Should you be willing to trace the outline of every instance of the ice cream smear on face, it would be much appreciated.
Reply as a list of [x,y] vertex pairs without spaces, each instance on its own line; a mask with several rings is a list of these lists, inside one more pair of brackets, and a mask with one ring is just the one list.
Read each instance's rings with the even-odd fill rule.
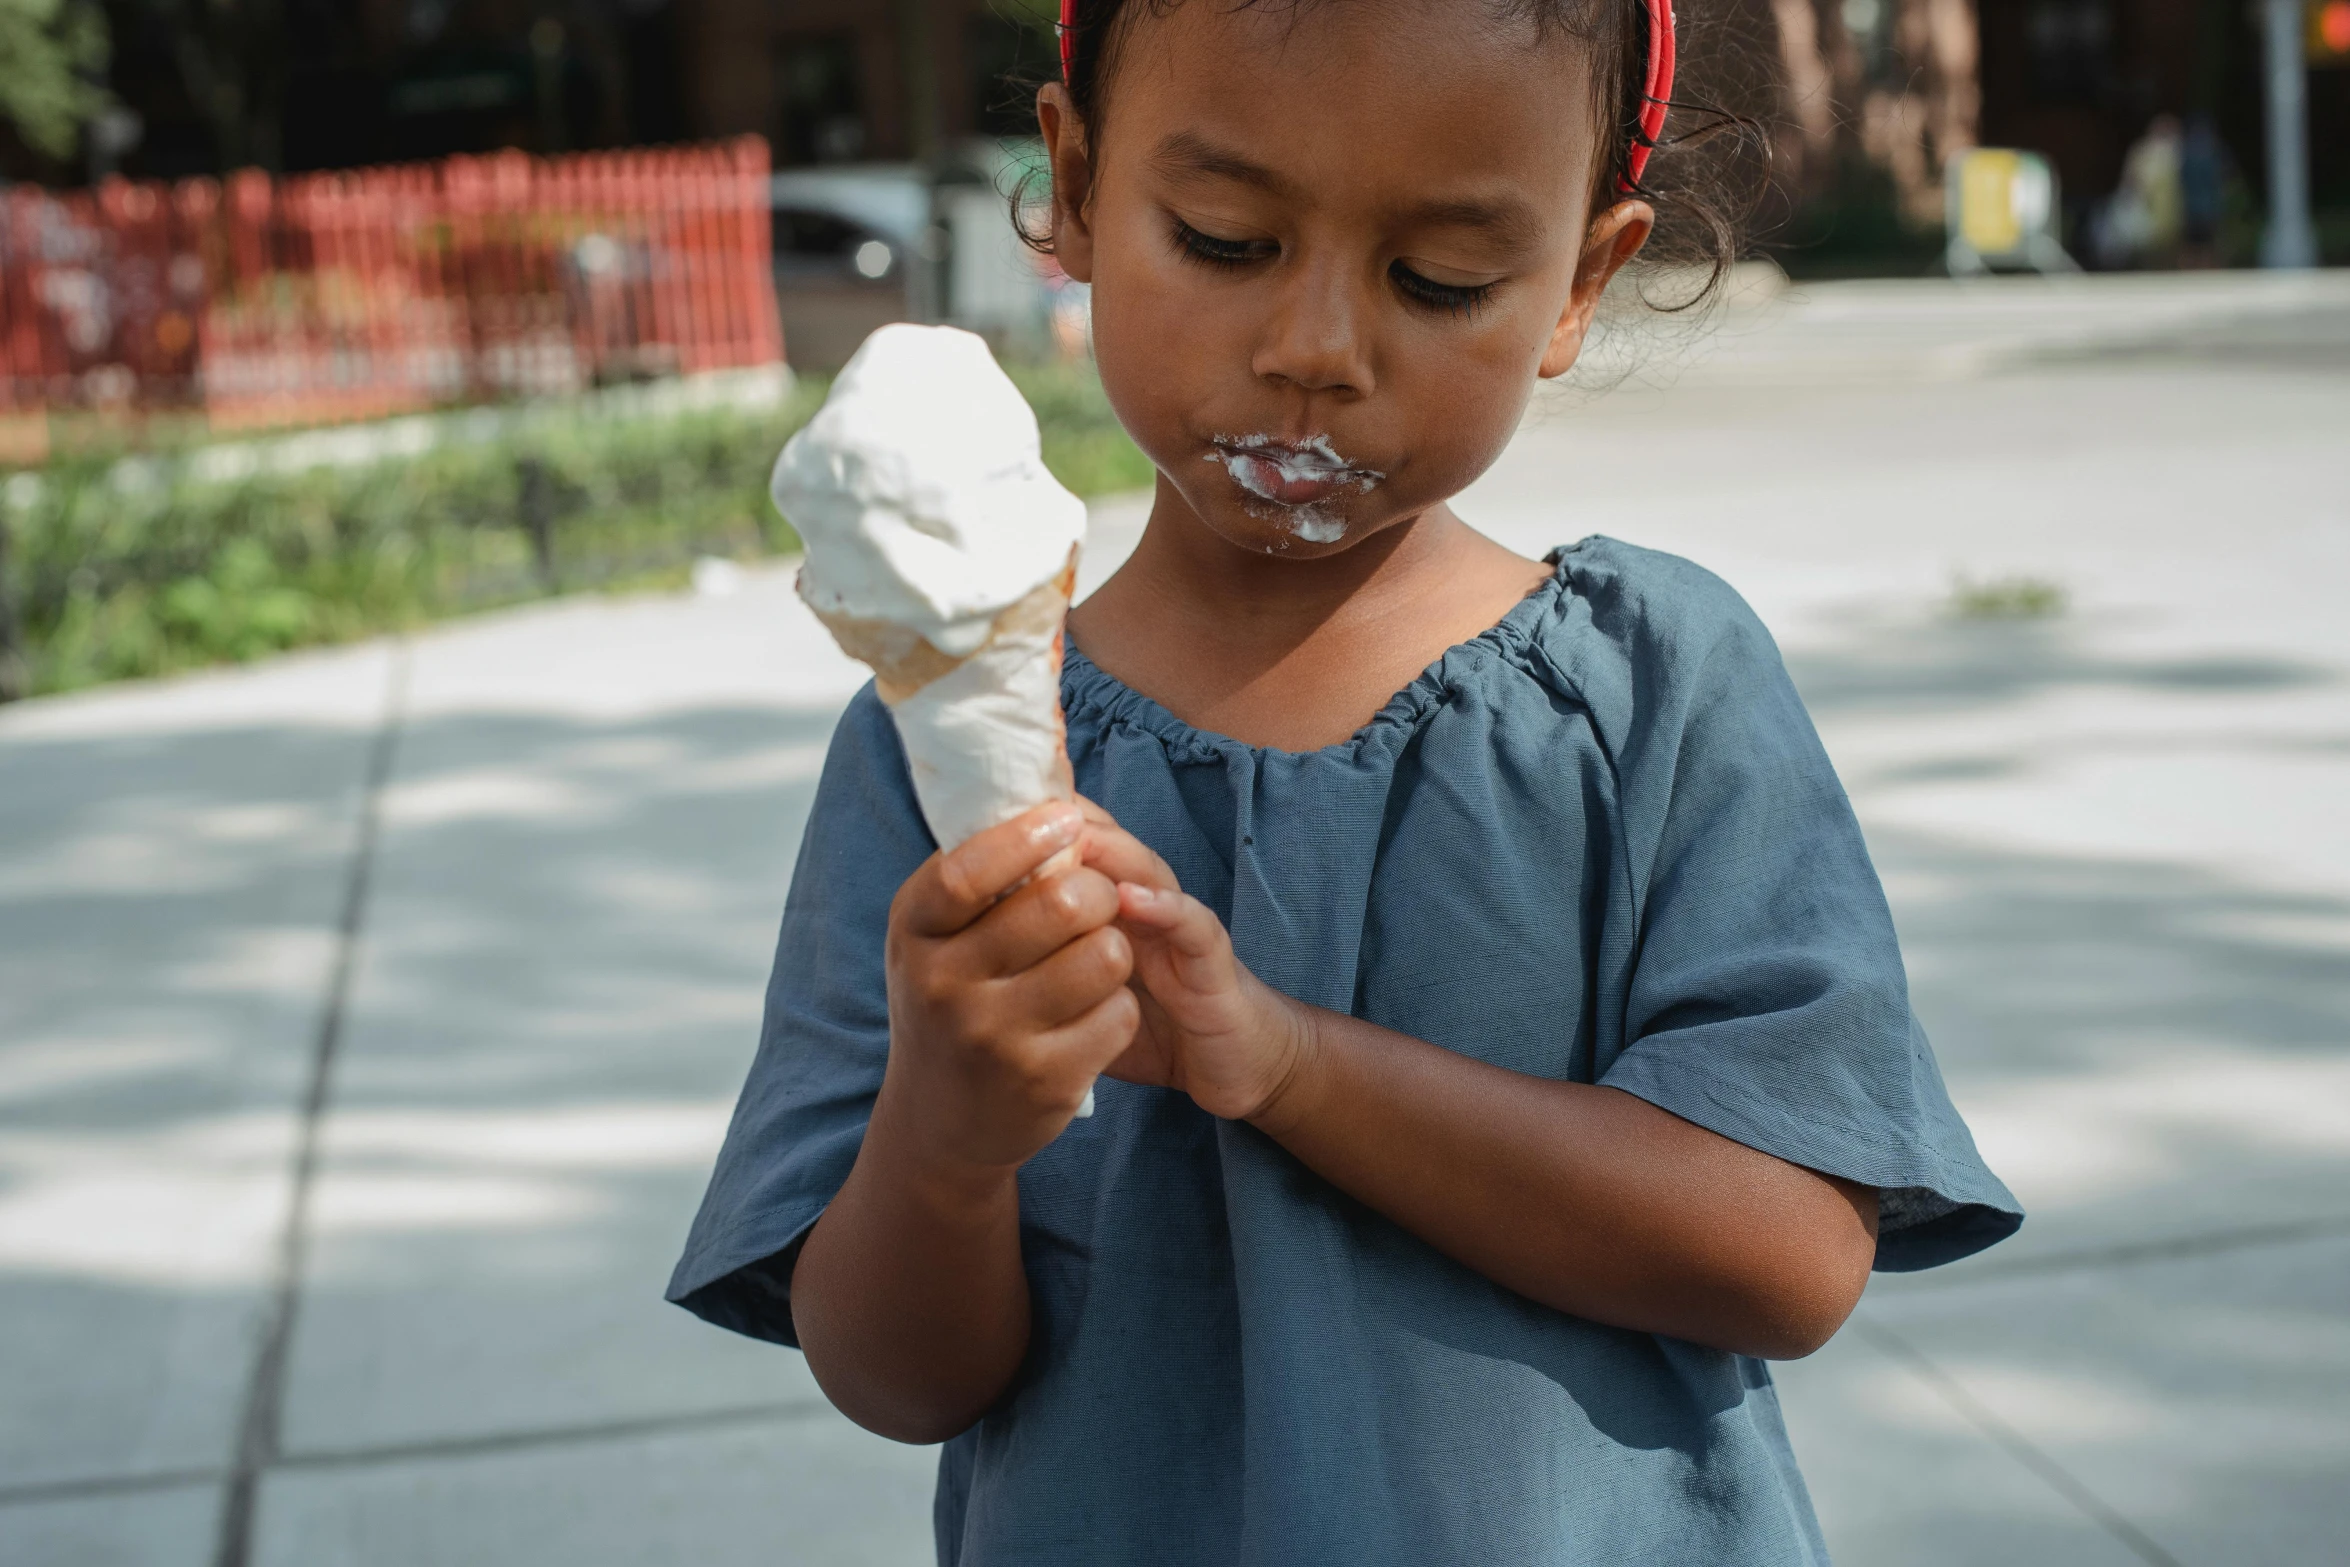
[[978,336],[954,329],[897,324],[872,333],[836,379],[823,407],[780,453],[771,480],[772,499],[805,544],[798,592],[850,654],[871,667],[900,734],[925,819],[943,848],[1044,802],[1073,796],[1059,692],[1063,626],[1086,510],[1043,466],[1035,416]]
[[1223,465],[1237,484],[1264,506],[1251,508],[1285,524],[1296,537],[1315,543],[1333,542],[1344,534],[1346,522],[1328,503],[1346,494],[1366,492],[1384,479],[1383,473],[1353,464],[1340,457],[1325,434],[1290,443],[1268,435],[1215,437],[1207,460]]

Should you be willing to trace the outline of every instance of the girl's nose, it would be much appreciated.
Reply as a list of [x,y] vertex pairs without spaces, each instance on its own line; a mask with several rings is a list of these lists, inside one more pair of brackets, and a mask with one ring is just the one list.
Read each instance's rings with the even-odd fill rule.
[[1252,361],[1252,369],[1265,380],[1309,392],[1368,395],[1373,388],[1373,375],[1363,330],[1369,304],[1359,296],[1360,285],[1338,267],[1309,265],[1296,268],[1275,283],[1280,292]]

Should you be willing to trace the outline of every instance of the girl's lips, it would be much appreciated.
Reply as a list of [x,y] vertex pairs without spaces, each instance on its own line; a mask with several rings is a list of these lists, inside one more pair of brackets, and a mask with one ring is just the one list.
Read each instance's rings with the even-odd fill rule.
[[1356,486],[1347,470],[1315,470],[1282,463],[1278,458],[1262,452],[1228,452],[1225,461],[1235,480],[1251,493],[1286,506],[1310,505]]
[[1293,445],[1262,439],[1215,442],[1209,460],[1220,462],[1243,489],[1260,498],[1289,508],[1309,507],[1343,493],[1365,491],[1380,481],[1382,474],[1347,464],[1332,450],[1326,437],[1317,437],[1306,445]]

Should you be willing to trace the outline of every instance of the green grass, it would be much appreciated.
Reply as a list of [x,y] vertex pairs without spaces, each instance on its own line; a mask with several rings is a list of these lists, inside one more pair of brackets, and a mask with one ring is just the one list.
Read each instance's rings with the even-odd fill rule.
[[2027,576],[2014,576],[1978,582],[1962,575],[1954,581],[1950,601],[1951,612],[1959,618],[1974,620],[2020,620],[2049,618],[2062,614],[2068,605],[2067,591],[2057,583]]
[[[797,542],[765,495],[773,455],[821,400],[825,384],[806,381],[781,409],[701,413],[623,423],[583,416],[501,440],[366,466],[203,483],[167,459],[157,480],[130,483],[114,455],[88,454],[50,465],[37,487],[0,485],[0,589],[13,613],[21,657],[0,679],[17,694],[47,693],[356,638],[553,593],[675,585],[699,555],[749,559],[791,550]],[[1040,416],[1046,461],[1071,489],[1088,495],[1149,484],[1152,469],[1118,428],[1089,366],[1014,370]]]

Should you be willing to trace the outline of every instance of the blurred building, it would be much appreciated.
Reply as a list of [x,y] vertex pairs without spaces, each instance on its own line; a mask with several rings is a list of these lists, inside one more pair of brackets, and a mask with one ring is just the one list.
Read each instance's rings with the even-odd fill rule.
[[[129,112],[88,137],[87,155],[68,164],[38,158],[0,134],[0,175],[76,184],[107,170],[166,177],[250,165],[301,171],[514,146],[544,153],[756,133],[770,140],[778,168],[938,161],[977,139],[1027,133],[1033,84],[1054,67],[1050,0],[103,0],[115,39],[110,84]],[[2120,182],[2129,150],[2162,115],[2198,125],[2229,170],[2238,208],[2255,209],[2265,164],[2257,8],[2239,0],[1683,0],[1692,97],[1722,103],[1772,123],[1789,241],[1856,249],[1857,270],[1869,270],[1871,246],[1933,255],[1944,162],[1978,142],[2037,149],[2054,161],[2075,223],[2085,223]],[[2350,70],[2318,54],[2310,79],[2312,172],[2319,211],[2335,211],[2350,242]]]
[[[950,143],[966,137],[1033,134],[1033,85],[1054,70],[1057,56],[1043,5],[1020,7],[1003,0],[702,0],[673,0],[693,115],[704,135],[756,130],[769,136],[780,164],[902,159],[923,153],[926,136]],[[933,100],[928,108],[909,102],[913,92],[927,89]]]
[[108,84],[133,118],[92,139],[91,168],[45,161],[0,137],[0,174],[76,184],[97,171],[169,177],[250,165],[295,172],[513,147],[549,153],[758,133],[770,139],[779,165],[898,160],[914,155],[921,140],[1016,132],[1030,125],[1028,95],[1005,82],[1051,67],[1050,18],[1020,0],[270,0],[103,0],[114,43]]
[[[2165,117],[2214,138],[2242,224],[2253,226],[2265,165],[2260,8],[2240,0],[1736,0],[1752,33],[1769,32],[1778,51],[1777,102],[1761,110],[1778,122],[1781,173],[1798,208],[1840,210],[1849,230],[1872,199],[1889,203],[1891,215],[1922,231],[1941,219],[1941,167],[1953,152],[1977,144],[2022,147],[2047,154],[2061,178],[2071,230],[2080,235],[2120,185],[2131,148]],[[2315,204],[2350,221],[2350,51],[2325,51],[2323,7],[2313,1],[2309,139]]]
[[105,9],[112,46],[104,84],[118,104],[85,129],[78,152],[44,157],[0,122],[0,179],[80,187],[112,174],[168,180],[250,167],[285,173],[424,161],[509,148],[547,155],[761,135],[771,147],[777,296],[797,363],[837,365],[872,326],[889,319],[947,317],[1005,339],[1042,339],[1058,279],[1027,254],[1008,227],[1003,193],[1017,176],[1004,141],[1033,132],[1033,90],[1058,61],[1045,0],[91,0]]
[[[2070,189],[2088,196],[2113,190],[2129,149],[2158,115],[2210,120],[2255,191],[2264,165],[2261,8],[2236,0],[1982,0],[1982,137],[1988,142],[2033,147],[2051,156]],[[2313,189],[2319,204],[2350,209],[2350,68],[2313,50],[2308,82]]]

